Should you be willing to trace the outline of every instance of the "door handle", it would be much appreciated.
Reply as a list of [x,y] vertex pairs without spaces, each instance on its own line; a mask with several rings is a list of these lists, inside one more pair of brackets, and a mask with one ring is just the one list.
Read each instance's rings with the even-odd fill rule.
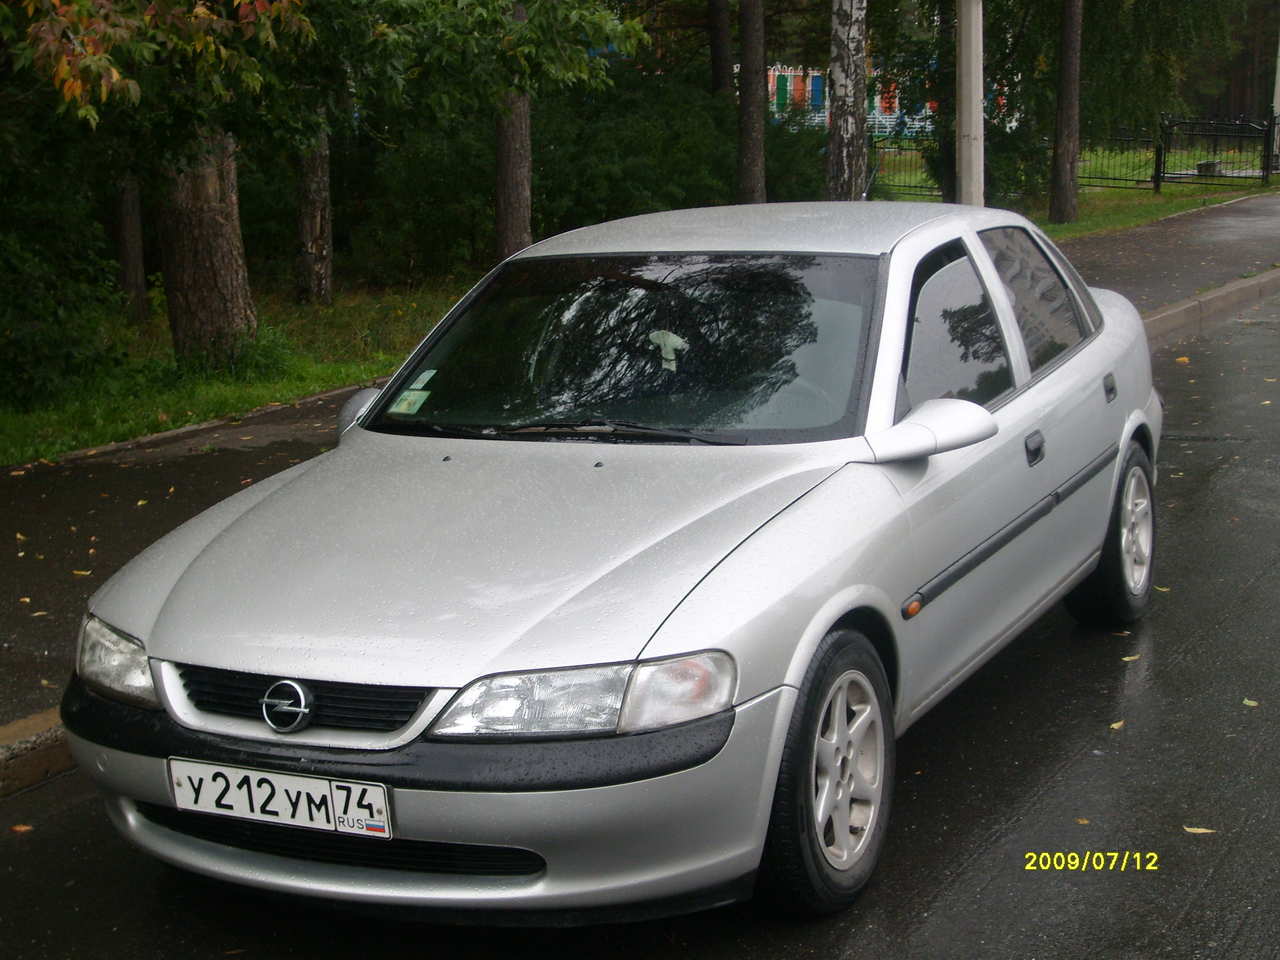
[[1103,381],[1104,394],[1107,404],[1113,401],[1117,398],[1118,392],[1115,377],[1111,372],[1104,376]]
[[1037,430],[1026,437],[1024,443],[1028,465],[1033,466],[1040,462],[1044,457],[1044,447],[1045,443],[1043,434]]

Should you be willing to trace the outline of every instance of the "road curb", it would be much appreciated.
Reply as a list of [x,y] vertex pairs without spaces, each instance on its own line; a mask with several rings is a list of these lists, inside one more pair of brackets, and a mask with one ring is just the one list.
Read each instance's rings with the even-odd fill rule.
[[1280,267],[1249,277],[1239,279],[1184,300],[1157,309],[1143,318],[1152,347],[1157,347],[1178,339],[1203,334],[1213,325],[1206,322],[1217,314],[1252,305],[1280,291]]
[[[0,797],[7,796],[74,767],[74,763],[56,707],[0,727]],[[1251,277],[1242,278],[1176,303],[1162,307],[1143,317],[1149,340],[1154,348],[1185,337],[1200,335],[1217,324],[1206,323],[1208,319],[1223,312],[1249,306],[1280,291],[1280,267]],[[120,442],[72,452],[59,457],[60,461],[75,460],[141,446],[149,442],[267,413],[277,406],[256,408],[239,418],[228,417]],[[294,405],[328,399],[353,389],[345,387],[299,399]]]
[[58,720],[58,710],[53,708],[0,727],[0,797],[4,797],[41,782],[74,766],[64,730]]

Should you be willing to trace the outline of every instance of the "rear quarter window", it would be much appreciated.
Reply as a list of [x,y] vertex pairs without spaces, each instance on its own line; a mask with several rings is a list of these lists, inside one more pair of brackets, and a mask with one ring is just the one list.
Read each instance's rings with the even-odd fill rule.
[[1023,339],[1031,369],[1033,373],[1080,342],[1088,335],[1089,329],[1076,302],[1056,269],[1026,231],[1016,226],[983,230],[979,235],[1009,294],[1014,310],[1018,328]]

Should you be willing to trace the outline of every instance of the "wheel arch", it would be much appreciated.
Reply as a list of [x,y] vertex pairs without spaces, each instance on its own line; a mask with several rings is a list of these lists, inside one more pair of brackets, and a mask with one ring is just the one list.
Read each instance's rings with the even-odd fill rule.
[[1140,445],[1150,461],[1154,466],[1155,460],[1155,451],[1154,440],[1149,426],[1144,422],[1137,424],[1130,434],[1130,440],[1136,442]]
[[881,612],[873,607],[863,605],[847,611],[832,624],[830,630],[841,629],[855,629],[868,638],[880,659],[889,683],[890,693],[895,705],[900,701],[899,680],[899,662],[895,636],[887,620]]

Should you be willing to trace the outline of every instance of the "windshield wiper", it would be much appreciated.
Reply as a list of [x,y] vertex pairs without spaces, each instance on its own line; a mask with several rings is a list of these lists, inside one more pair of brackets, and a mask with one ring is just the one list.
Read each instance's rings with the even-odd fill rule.
[[587,436],[600,435],[611,440],[621,440],[625,438],[665,439],[716,445],[741,445],[746,443],[746,439],[732,439],[721,436],[708,435],[688,428],[674,427],[658,427],[626,420],[597,418],[593,419],[550,421],[536,421],[516,424],[502,428],[502,433],[569,433]]
[[494,439],[499,432],[492,426],[476,427],[453,424],[441,424],[429,422],[413,421],[401,422],[380,420],[368,428],[377,431],[413,435],[434,434],[445,437],[462,438],[477,438]]

